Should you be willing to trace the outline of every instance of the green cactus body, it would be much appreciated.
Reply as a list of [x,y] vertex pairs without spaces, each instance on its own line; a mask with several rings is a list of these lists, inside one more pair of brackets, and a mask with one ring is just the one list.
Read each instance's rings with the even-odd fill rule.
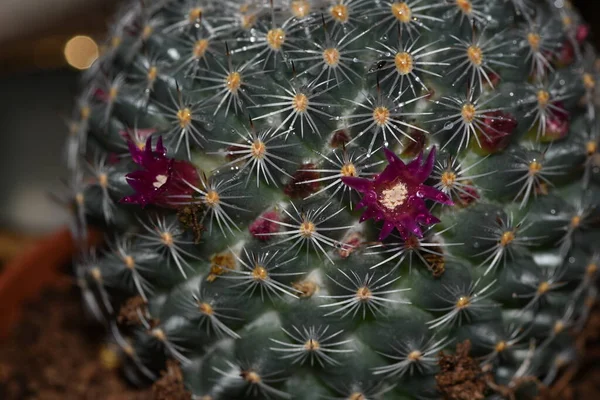
[[[157,379],[167,359],[179,360],[187,389],[198,399],[406,399],[439,398],[435,382],[438,352],[469,338],[473,353],[498,384],[510,387],[525,376],[552,383],[560,366],[576,357],[569,331],[582,327],[596,293],[595,282],[600,255],[598,247],[599,160],[595,97],[596,59],[580,17],[566,1],[522,0],[410,0],[399,2],[372,0],[301,0],[249,1],[176,0],[133,3],[124,8],[98,62],[85,74],[69,144],[68,159],[73,173],[69,192],[76,217],[72,228],[82,241],[89,223],[106,230],[108,247],[82,255],[76,269],[88,307],[106,320],[133,367],[149,381]],[[134,325],[118,320],[119,308],[134,295],[148,304]],[[532,383],[515,391],[518,399],[536,389]],[[486,395],[496,399],[506,395],[490,389]]]

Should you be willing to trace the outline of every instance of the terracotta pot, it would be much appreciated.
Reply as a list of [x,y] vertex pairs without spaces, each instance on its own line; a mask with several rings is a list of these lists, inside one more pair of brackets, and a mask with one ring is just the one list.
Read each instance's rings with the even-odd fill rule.
[[[35,242],[22,254],[16,257],[6,265],[0,274],[0,340],[7,336],[18,319],[25,304],[38,298],[44,289],[57,285],[64,281],[65,276],[63,268],[71,262],[73,256],[77,250],[69,229],[64,228]],[[97,231],[91,231],[89,235],[89,244],[95,244],[100,242],[101,236]]]

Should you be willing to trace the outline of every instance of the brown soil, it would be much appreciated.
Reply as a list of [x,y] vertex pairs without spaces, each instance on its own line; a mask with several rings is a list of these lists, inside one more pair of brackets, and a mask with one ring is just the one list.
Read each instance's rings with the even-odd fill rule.
[[510,387],[496,384],[491,374],[487,371],[482,370],[479,363],[469,355],[471,344],[468,340],[457,345],[453,355],[442,351],[437,358],[440,371],[436,376],[437,389],[444,400],[469,400],[484,399],[486,394],[496,393],[506,399],[513,400],[519,398],[516,393],[520,387],[534,385],[539,389],[539,393],[534,400],[600,400],[600,307],[596,306],[582,331],[574,335],[575,344],[580,356],[580,362],[565,366],[558,378],[551,387],[544,386],[535,376],[524,376],[513,382]]
[[456,346],[456,352],[453,354],[448,354],[441,352],[438,362],[440,367],[440,371],[436,377],[437,388],[444,400],[480,400],[485,398],[485,393],[488,388],[487,382],[492,379],[491,374],[483,371],[479,362],[469,356],[471,344],[468,340]]
[[103,344],[103,329],[83,323],[80,301],[75,290],[69,284],[60,289],[53,290],[43,295],[41,300],[27,307],[20,322],[10,338],[0,345],[0,399],[9,400],[146,400],[153,398],[150,390],[140,391],[127,386],[119,371],[119,362],[115,352]]

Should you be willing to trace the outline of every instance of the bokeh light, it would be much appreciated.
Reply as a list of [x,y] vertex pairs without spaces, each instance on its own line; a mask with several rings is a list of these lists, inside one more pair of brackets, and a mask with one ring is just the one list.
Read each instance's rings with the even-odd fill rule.
[[64,56],[69,65],[77,69],[82,70],[89,68],[98,57],[99,53],[98,45],[96,43],[91,37],[78,35],[73,37],[67,41],[64,50]]

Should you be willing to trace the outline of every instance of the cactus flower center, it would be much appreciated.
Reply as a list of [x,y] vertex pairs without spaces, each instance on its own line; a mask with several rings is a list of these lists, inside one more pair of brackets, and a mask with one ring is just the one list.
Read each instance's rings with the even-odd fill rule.
[[507,346],[507,343],[504,341],[500,341],[496,344],[495,348],[496,352],[500,353],[506,350]]
[[456,180],[456,175],[454,172],[450,171],[446,171],[442,174],[441,178],[441,182],[444,187],[449,188],[453,186]]
[[151,335],[159,341],[164,342],[168,339],[167,338],[166,335],[162,329],[156,328],[151,331]]
[[314,282],[309,280],[305,280],[307,281],[296,282],[292,284],[292,287],[300,292],[299,295],[301,297],[310,297],[315,293],[318,288],[317,284]]
[[323,59],[326,64],[331,67],[337,66],[340,60],[340,55],[339,51],[335,48],[328,48],[323,51]]
[[262,159],[264,156],[266,152],[266,146],[263,141],[257,140],[253,142],[251,146],[250,153],[255,159]]
[[477,46],[474,45],[470,45],[467,50],[467,54],[468,58],[473,65],[477,66],[481,66],[483,63],[483,52],[481,48]]
[[203,303],[198,304],[199,311],[206,315],[212,315],[214,314],[214,310],[212,306],[209,304],[205,302],[201,302]]
[[398,72],[402,75],[406,75],[412,72],[413,68],[413,57],[409,53],[405,52],[401,52],[396,54],[394,59],[396,68]]
[[193,54],[195,58],[199,59],[203,58],[209,46],[209,41],[206,39],[200,39],[195,42],[193,49]]
[[253,371],[245,371],[241,374],[243,378],[243,379],[250,383],[255,384],[259,384],[262,380],[259,374]]
[[142,32],[142,37],[143,39],[147,39],[152,35],[153,31],[153,27],[149,25],[145,25]]
[[527,36],[527,40],[532,50],[536,52],[539,50],[539,47],[541,39],[540,35],[532,32],[529,32]]
[[595,80],[593,76],[589,73],[584,73],[583,76],[583,82],[586,89],[591,90],[595,88]]
[[316,229],[316,227],[314,223],[309,221],[305,221],[303,222],[302,222],[299,228],[300,235],[303,237],[308,238],[312,236]]
[[557,321],[555,324],[553,329],[556,334],[557,334],[561,333],[564,329],[565,328],[565,324],[561,321]]
[[301,113],[306,112],[308,108],[309,104],[309,100],[307,96],[303,93],[299,93],[294,96],[292,103],[292,105],[295,111]]
[[77,193],[75,196],[75,201],[78,205],[82,206],[84,204],[85,200],[84,195],[81,193]]
[[534,161],[530,163],[529,168],[529,174],[530,176],[534,176],[538,174],[542,169],[543,168],[542,164],[537,161]]
[[200,7],[196,7],[192,9],[191,9],[188,14],[188,19],[190,23],[194,23],[201,19],[203,13],[203,9]]
[[305,0],[293,0],[291,3],[291,11],[294,16],[298,18],[303,18],[307,16],[310,12],[311,7],[309,2]]
[[571,225],[573,228],[577,228],[581,223],[581,217],[577,215],[573,217],[572,217],[571,221]]
[[472,4],[470,0],[456,0],[456,4],[463,13],[467,15],[470,15],[472,11]]
[[379,200],[380,203],[389,210],[394,210],[398,207],[405,203],[408,193],[408,189],[406,184],[399,182],[392,187],[384,190],[380,193]]
[[550,93],[547,91],[543,90],[539,90],[537,93],[537,100],[540,107],[544,108],[548,105],[550,98]]
[[242,84],[242,80],[241,76],[239,72],[231,72],[226,78],[225,85],[226,83],[226,88],[232,93],[236,93],[241,86]]
[[346,23],[349,19],[349,12],[348,7],[342,4],[337,4],[333,6],[332,6],[330,10],[330,13],[333,19],[338,22],[342,23]]
[[514,241],[515,237],[515,235],[513,231],[507,231],[503,233],[500,240],[500,244],[502,247],[506,247],[507,246]]
[[86,106],[85,106],[81,108],[80,112],[80,116],[82,120],[87,120],[89,117],[91,113],[91,111],[90,107]]
[[390,113],[389,109],[387,107],[379,106],[374,109],[373,114],[373,119],[378,126],[383,126],[387,125],[388,121],[389,121]]
[[541,282],[538,287],[537,291],[539,294],[543,294],[547,293],[550,290],[551,286],[548,282]]
[[248,15],[242,15],[241,18],[241,24],[242,28],[247,30],[251,28],[255,24],[256,20],[256,15],[254,14],[250,14]]
[[205,196],[205,202],[208,206],[213,207],[217,206],[218,205],[220,201],[220,197],[218,193],[213,190],[209,190]]
[[318,350],[320,349],[320,345],[319,342],[313,339],[309,339],[305,344],[304,347],[307,351],[313,351]]
[[361,301],[367,301],[371,299],[372,295],[372,291],[367,287],[363,286],[358,289],[356,293],[356,297]]
[[106,173],[102,173],[98,175],[98,184],[103,188],[107,188],[108,186],[108,177]]
[[394,16],[402,23],[406,23],[410,22],[412,16],[412,12],[409,6],[404,2],[396,2],[391,5],[391,11]]
[[127,268],[131,270],[132,269],[134,269],[135,265],[135,261],[133,257],[129,255],[128,255],[124,257],[123,260]]
[[466,308],[470,305],[471,301],[470,297],[466,296],[462,296],[457,300],[456,304],[456,308],[458,309],[462,309]]
[[474,105],[470,103],[468,103],[463,105],[461,111],[461,115],[463,119],[466,123],[472,123],[476,116],[476,109]]
[[109,90],[109,101],[114,101],[117,97],[119,93],[119,91],[118,87],[114,86],[112,86]]
[[158,70],[156,66],[151,66],[153,67],[150,67],[147,74],[147,78],[149,82],[154,82],[156,79],[158,74]]
[[357,171],[355,166],[351,163],[347,163],[342,167],[340,172],[342,176],[350,176],[354,177],[357,176]]
[[268,45],[272,50],[279,51],[282,47],[286,39],[286,35],[282,28],[275,28],[277,29],[272,29],[267,32],[266,41]]
[[169,247],[173,245],[174,244],[174,240],[172,234],[168,232],[165,232],[161,233],[161,240],[163,244]]
[[418,361],[422,358],[422,354],[421,352],[417,350],[413,350],[408,354],[407,358],[411,361],[416,362],[414,361]]
[[352,393],[348,398],[348,400],[367,400],[367,399],[363,393],[357,392],[356,393]]
[[167,181],[168,177],[165,175],[160,174],[162,175],[156,175],[156,179],[153,184],[153,187],[157,189],[163,186]]
[[254,269],[252,271],[252,275],[253,279],[258,280],[264,280],[268,278],[268,273],[266,269],[262,266],[260,265],[256,265]]
[[186,128],[191,123],[192,119],[192,113],[190,109],[189,108],[186,108],[178,110],[176,115],[179,122],[180,127],[182,128]]
[[122,42],[122,38],[118,36],[113,36],[111,39],[111,47],[114,49],[118,48]]
[[586,269],[586,274],[587,272],[588,276],[593,276],[597,273],[598,269],[598,265],[593,263],[591,264],[589,264]]

